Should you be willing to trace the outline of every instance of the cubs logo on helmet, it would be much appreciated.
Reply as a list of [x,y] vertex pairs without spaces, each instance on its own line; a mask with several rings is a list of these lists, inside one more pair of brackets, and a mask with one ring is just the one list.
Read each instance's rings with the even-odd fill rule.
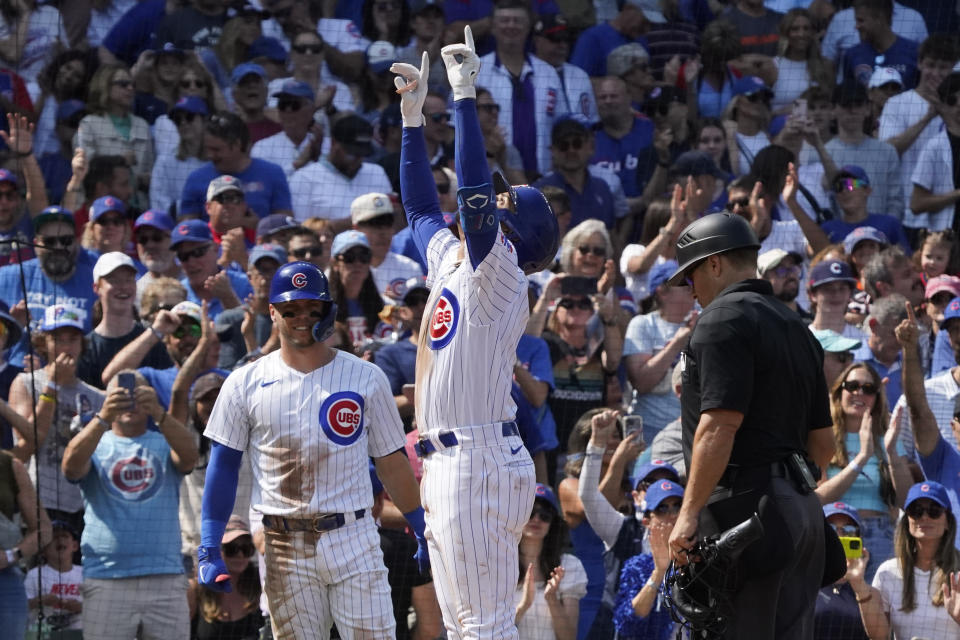
[[329,439],[338,445],[345,446],[353,444],[361,437],[363,430],[363,420],[364,400],[359,394],[349,391],[341,391],[332,394],[322,403],[319,413],[319,420],[322,429]]
[[303,273],[298,272],[292,276],[291,280],[291,284],[298,289],[302,289],[307,283],[307,276]]
[[459,321],[460,309],[458,300],[449,289],[443,288],[440,294],[432,312],[428,331],[428,346],[434,350],[442,349],[450,343],[456,333]]
[[151,452],[145,449],[139,449],[134,455],[120,456],[108,461],[103,467],[103,471],[108,489],[114,496],[126,501],[143,501],[148,500],[156,494],[162,483],[162,465],[159,459]]

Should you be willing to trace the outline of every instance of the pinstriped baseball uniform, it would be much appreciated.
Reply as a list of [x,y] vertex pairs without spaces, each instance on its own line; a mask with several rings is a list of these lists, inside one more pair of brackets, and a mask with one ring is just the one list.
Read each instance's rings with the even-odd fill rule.
[[528,319],[527,283],[512,246],[501,233],[475,271],[468,259],[458,260],[459,239],[445,229],[433,235],[427,249],[431,294],[423,322],[417,360],[416,413],[421,436],[436,442],[442,432],[452,429],[459,439],[458,446],[442,449],[424,459],[421,489],[433,577],[449,638],[517,638],[514,622],[514,596],[518,578],[518,542],[533,505],[535,482],[533,463],[518,435],[504,435],[501,423],[514,420],[516,407],[510,396],[515,351]]
[[[367,457],[383,457],[405,446],[404,435],[387,379],[377,366],[338,350],[331,363],[305,374],[286,365],[278,350],[228,375],[205,432],[208,438],[249,455],[256,487],[253,507],[263,514],[305,519],[332,513],[348,514],[347,524],[328,533],[267,531],[265,589],[277,638],[327,638],[333,621],[344,638],[394,638],[395,628],[388,583],[375,524],[369,512],[373,505]],[[364,516],[355,520],[354,511],[366,509]]]

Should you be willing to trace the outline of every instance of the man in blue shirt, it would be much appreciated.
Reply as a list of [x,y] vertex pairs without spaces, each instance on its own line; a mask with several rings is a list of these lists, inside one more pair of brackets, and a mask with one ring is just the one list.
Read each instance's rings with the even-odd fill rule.
[[237,307],[253,292],[246,275],[240,271],[232,269],[222,269],[218,267],[219,247],[214,241],[209,225],[199,220],[188,220],[177,225],[172,234],[170,248],[176,253],[185,276],[180,283],[187,289],[187,300],[200,304],[205,300],[208,304],[208,316],[214,321],[222,310]]
[[868,364],[876,370],[882,379],[886,379],[886,391],[888,406],[893,408],[901,396],[901,382],[902,364],[899,345],[895,335],[895,328],[908,317],[905,308],[906,298],[900,294],[892,293],[871,303],[867,324],[869,328],[869,336],[866,343],[857,354],[857,360]]
[[918,43],[896,35],[892,30],[892,3],[888,0],[856,0],[855,7],[856,28],[860,36],[860,43],[844,52],[841,68],[842,82],[856,81],[866,87],[876,67],[891,67],[900,72],[905,88],[910,89],[916,86],[918,78]]
[[[49,207],[34,219],[36,252],[37,257],[20,264],[14,264],[0,267],[0,297],[9,307],[14,317],[25,323],[27,308],[31,319],[31,329],[35,329],[44,315],[44,311],[49,305],[60,304],[78,308],[86,311],[84,333],[89,333],[92,328],[90,321],[93,304],[97,297],[93,290],[92,261],[78,259],[81,249],[74,232],[74,218],[70,212],[59,207]],[[7,361],[15,366],[23,366],[23,358],[27,351],[27,336],[9,351]],[[26,292],[21,284],[21,269]]]
[[[142,624],[144,637],[188,637],[190,624],[180,547],[179,489],[183,476],[191,471],[199,455],[194,433],[163,409],[153,389],[142,376],[135,374],[136,384],[132,395],[113,378],[98,412],[69,443],[63,455],[62,470],[67,479],[80,484],[85,504],[84,527],[81,544],[84,561],[84,598],[83,627],[87,637],[106,638],[133,637]],[[146,428],[151,418],[158,430]]]
[[247,205],[261,218],[277,213],[292,215],[292,207],[290,191],[283,169],[278,165],[250,156],[250,135],[246,124],[236,114],[221,112],[208,121],[204,136],[204,150],[210,161],[192,172],[188,177],[183,190],[180,217],[190,217],[205,218],[206,193],[209,183],[222,174],[231,175],[243,182]]
[[644,3],[637,0],[627,0],[621,3],[622,7],[617,15],[609,22],[598,24],[583,31],[578,38],[570,61],[584,70],[592,77],[607,76],[607,56],[612,50],[624,44],[635,42],[645,43],[642,37],[649,25],[641,7]]
[[601,127],[595,134],[595,151],[589,163],[612,169],[621,180],[624,192],[633,210],[659,160],[653,146],[654,125],[651,120],[641,115],[635,114],[631,106],[626,83],[618,77],[605,77],[597,83],[597,98]]
[[[909,410],[913,438],[922,469],[927,478],[945,486],[953,512],[960,508],[960,454],[942,435],[935,415],[928,401],[925,388],[919,346],[919,330],[912,309],[907,309],[908,315],[896,328],[896,338],[902,348],[903,364],[902,378],[903,390]],[[955,406],[950,425],[955,431],[960,424],[960,411]],[[951,344],[959,346],[960,327],[955,323],[951,336]],[[960,368],[954,367],[949,374],[956,381]],[[895,430],[899,426],[891,423],[890,428]],[[955,546],[960,545],[960,540],[955,540]],[[941,324],[941,330],[946,331]]]
[[570,199],[572,214],[570,225],[572,227],[589,218],[595,218],[604,222],[608,229],[612,229],[616,221],[613,197],[610,188],[603,179],[592,175],[588,170],[588,160],[594,153],[594,144],[593,135],[582,122],[574,118],[566,118],[557,122],[552,129],[550,148],[554,170],[544,176],[533,185],[539,188],[546,186],[554,186],[562,188]]
[[872,192],[870,178],[864,169],[856,165],[844,165],[839,171],[832,185],[837,204],[843,217],[822,222],[821,227],[833,243],[843,242],[847,235],[858,227],[869,226],[882,232],[891,244],[895,244],[909,252],[911,248],[899,219],[881,212],[868,214],[867,203]]

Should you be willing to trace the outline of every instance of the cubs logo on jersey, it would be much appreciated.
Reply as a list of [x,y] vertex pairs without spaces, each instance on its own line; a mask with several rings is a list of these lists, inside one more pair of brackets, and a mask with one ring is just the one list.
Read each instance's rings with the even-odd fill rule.
[[359,439],[363,430],[363,421],[364,401],[362,396],[352,391],[341,391],[332,394],[322,403],[319,413],[319,419],[321,427],[330,440],[339,445],[344,446],[351,445]]
[[124,455],[118,455],[106,461],[103,467],[103,480],[110,494],[125,501],[146,501],[153,497],[162,485],[163,463],[154,453],[142,447],[132,454]]
[[443,288],[433,309],[429,329],[429,339],[428,344],[432,350],[442,349],[453,339],[459,323],[460,309],[459,303],[455,295],[448,288]]

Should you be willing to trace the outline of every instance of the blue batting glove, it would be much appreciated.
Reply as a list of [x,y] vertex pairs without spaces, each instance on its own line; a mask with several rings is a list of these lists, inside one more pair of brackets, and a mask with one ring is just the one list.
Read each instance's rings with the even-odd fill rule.
[[424,575],[429,571],[430,562],[425,534],[424,510],[421,506],[409,512],[403,514],[413,531],[418,544],[418,548],[414,556],[421,574]]
[[214,591],[229,593],[232,589],[229,573],[224,564],[219,547],[200,546],[198,550],[198,582],[205,587]]
[[430,569],[430,561],[426,539],[421,535],[415,535],[418,546],[417,550],[413,557],[416,561],[421,575],[427,575]]

